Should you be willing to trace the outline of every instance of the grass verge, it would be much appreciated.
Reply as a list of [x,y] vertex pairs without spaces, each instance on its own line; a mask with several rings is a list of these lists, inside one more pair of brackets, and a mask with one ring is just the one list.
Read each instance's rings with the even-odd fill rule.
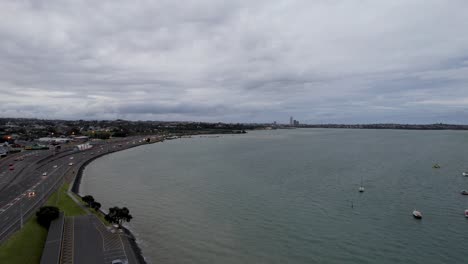
[[108,222],[105,219],[103,214],[99,212],[97,212],[93,210],[91,210],[93,214],[95,214],[101,221],[105,226],[109,226],[112,224]]
[[39,263],[47,235],[47,230],[38,224],[34,215],[26,223],[21,230],[16,233],[0,246],[0,263],[16,264],[33,263]]
[[60,188],[59,190],[52,194],[52,195],[49,199],[46,204],[51,206],[55,206],[65,213],[65,216],[72,216],[85,215],[86,213],[79,205],[68,196],[67,191],[68,193],[69,184],[63,184]]
[[[106,226],[110,226],[111,224],[105,220],[104,215],[102,213],[91,208],[88,208],[89,212],[90,212],[98,217],[99,220]],[[73,193],[72,193],[80,202],[82,206],[87,206],[87,204],[82,201],[81,197]]]

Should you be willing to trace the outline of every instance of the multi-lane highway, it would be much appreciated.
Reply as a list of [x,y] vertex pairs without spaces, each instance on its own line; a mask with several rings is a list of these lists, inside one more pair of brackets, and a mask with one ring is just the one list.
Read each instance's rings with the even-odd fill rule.
[[80,166],[90,159],[103,154],[117,151],[138,145],[145,144],[142,137],[133,137],[116,140],[104,141],[94,144],[92,148],[81,151],[77,150],[73,145],[67,145],[63,147],[61,151],[55,153],[51,150],[33,151],[27,151],[15,154],[5,158],[0,159],[0,243],[15,231],[19,229],[28,217],[32,215],[63,182],[66,177],[70,179],[77,173]]

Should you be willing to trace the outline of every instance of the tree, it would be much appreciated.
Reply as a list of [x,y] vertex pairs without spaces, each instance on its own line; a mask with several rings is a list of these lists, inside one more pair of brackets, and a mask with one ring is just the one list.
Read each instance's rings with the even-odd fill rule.
[[42,206],[36,213],[38,223],[48,229],[52,220],[57,219],[59,216],[59,208],[58,208],[54,206]]
[[97,211],[98,210],[101,208],[101,204],[98,202],[92,202],[90,206],[92,208]]
[[91,204],[95,202],[95,199],[92,197],[94,196],[88,195],[82,197],[83,202],[85,202],[89,208],[91,205]]
[[124,222],[129,222],[133,218],[131,214],[129,213],[129,209],[125,207],[121,208],[117,207],[111,207],[113,208],[109,208],[109,213],[105,216],[105,220],[109,222],[110,223],[114,223],[119,225],[120,226]]

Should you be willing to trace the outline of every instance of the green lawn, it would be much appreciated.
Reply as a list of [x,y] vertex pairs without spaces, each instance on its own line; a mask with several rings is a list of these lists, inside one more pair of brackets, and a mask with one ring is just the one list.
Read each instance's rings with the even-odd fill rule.
[[39,263],[47,235],[47,230],[36,222],[36,217],[34,216],[29,219],[21,230],[16,233],[0,246],[0,263],[17,264],[32,263]]
[[60,210],[64,212],[66,216],[70,216],[85,215],[86,213],[83,209],[70,198],[67,193],[69,186],[69,184],[65,184],[61,186],[59,190],[52,195],[49,199],[46,204],[49,205],[58,207]]
[[[21,264],[25,263],[30,264],[39,263],[47,235],[47,230],[38,224],[35,216],[29,219],[21,230],[17,232],[5,242],[0,245],[0,263],[17,264]],[[59,207],[65,214],[67,216],[73,216],[86,214],[84,210],[71,199],[67,194],[69,184],[65,184],[48,199],[46,204]]]

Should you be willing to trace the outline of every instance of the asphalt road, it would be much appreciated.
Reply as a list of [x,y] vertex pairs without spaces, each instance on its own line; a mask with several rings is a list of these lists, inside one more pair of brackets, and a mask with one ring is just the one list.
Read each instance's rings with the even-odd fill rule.
[[78,264],[100,264],[104,263],[104,257],[103,238],[93,224],[92,219],[93,215],[86,215],[84,216],[77,216],[73,218],[74,224],[73,244],[74,246],[73,263]]
[[[143,138],[131,137],[133,138],[125,138],[108,142],[100,142],[94,145],[93,148],[83,151],[73,150],[73,146],[68,146],[62,147],[63,150],[53,155],[53,152],[48,150],[36,151],[25,151],[0,160],[0,243],[12,233],[20,228],[23,217],[23,222],[37,210],[63,181],[65,175],[71,173],[76,173],[81,165],[88,160],[98,155],[108,152],[112,152],[138,145],[145,144],[142,142],[137,142]],[[25,158],[20,161],[14,161],[14,159],[21,156]],[[9,170],[10,164],[13,164],[14,170]],[[42,176],[45,171],[46,176]]]

